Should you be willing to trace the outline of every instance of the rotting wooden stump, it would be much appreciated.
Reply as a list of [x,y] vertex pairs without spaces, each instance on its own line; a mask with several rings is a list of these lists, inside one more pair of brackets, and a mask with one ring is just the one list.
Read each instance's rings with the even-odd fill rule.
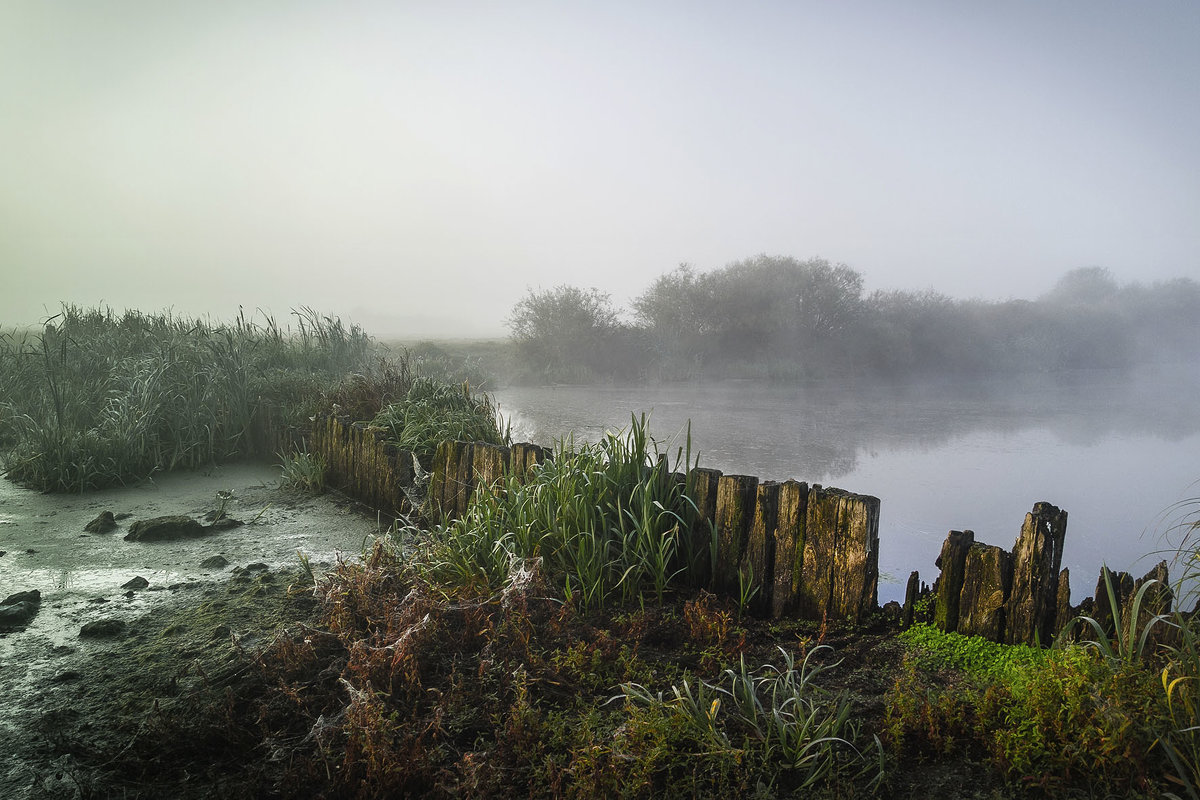
[[993,641],[1001,641],[1004,635],[1005,623],[1005,613],[1011,589],[1012,573],[1012,555],[1000,547],[975,542],[968,549],[964,564],[956,631],[965,635],[979,635]]
[[[1118,610],[1120,630],[1118,638],[1122,641],[1132,635],[1132,646],[1141,648],[1143,634],[1145,634],[1144,650],[1151,651],[1160,643],[1169,642],[1172,638],[1170,628],[1161,622],[1152,622],[1156,616],[1170,613],[1173,602],[1173,594],[1170,588],[1167,562],[1161,561],[1140,579],[1133,579],[1129,573],[1110,573]],[[1117,635],[1111,610],[1112,604],[1108,595],[1104,574],[1107,568],[1102,568],[1097,588],[1096,603],[1098,621],[1108,635]]]
[[880,502],[878,498],[815,485],[809,490],[802,562],[802,587],[799,605],[801,616],[813,619],[828,618],[858,622],[877,607],[878,564],[878,527]]
[[532,443],[516,443],[511,446],[509,465],[512,475],[523,482],[530,478],[536,466],[543,463],[552,457],[552,451],[547,448]]
[[383,432],[362,423],[351,423],[349,419],[328,415],[315,419],[310,435],[310,452],[321,457],[325,464],[325,479],[328,484],[382,511],[402,513],[410,507],[404,489],[413,484],[412,454],[386,442]]
[[1058,581],[1068,513],[1046,502],[1038,502],[1026,517],[1020,534],[1013,548],[1013,578],[1009,601],[1006,609],[1005,644],[1050,644],[1055,634],[1054,626],[1057,619]]
[[917,621],[925,621],[916,619],[917,603],[928,591],[923,592],[918,570],[912,571],[906,585],[905,599],[902,609],[901,626],[906,629],[910,627]]
[[[474,442],[472,450],[472,493],[476,488],[485,487],[487,491],[494,493],[500,492],[505,478],[508,472],[510,460],[510,448],[500,445],[496,445],[483,442]],[[466,512],[464,507],[460,513]]]
[[1059,575],[1056,608],[1056,616],[1054,628],[1056,635],[1061,634],[1068,626],[1077,614],[1076,610],[1071,604],[1070,574],[1068,568],[1063,568]]
[[974,542],[974,533],[970,530],[950,531],[935,562],[941,573],[934,586],[936,601],[934,612],[934,623],[943,631],[955,633],[958,629],[960,602],[964,582],[965,566],[968,553]]
[[428,489],[429,515],[432,522],[445,521],[461,517],[465,513],[473,487],[473,443],[457,441],[447,441],[440,444],[435,456]]

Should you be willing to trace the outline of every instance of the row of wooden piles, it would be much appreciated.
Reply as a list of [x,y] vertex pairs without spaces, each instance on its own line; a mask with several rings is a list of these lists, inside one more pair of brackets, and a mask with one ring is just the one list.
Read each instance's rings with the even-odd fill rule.
[[[762,481],[752,476],[724,474],[718,470],[699,468],[686,475],[674,472],[674,479],[688,484],[697,512],[689,530],[699,552],[706,552],[714,531],[717,550],[713,574],[702,561],[688,566],[692,583],[706,585],[719,595],[751,597],[751,611],[765,617],[793,617],[858,621],[877,607],[879,499],[795,481]],[[434,460],[429,487],[430,507],[436,519],[451,519],[465,514],[472,493],[480,486],[493,486],[510,472],[521,480],[533,466],[551,455],[545,448],[525,443],[504,447],[482,443],[444,442]]]
[[[698,511],[690,530],[701,553],[715,531],[717,549],[714,573],[701,561],[688,566],[693,584],[707,586],[720,595],[751,597],[750,610],[761,617],[859,621],[877,609],[879,498],[792,480],[778,482],[700,468],[675,478],[690,482],[689,491]],[[932,605],[933,622],[946,631],[977,635],[1005,643],[1048,644],[1071,619],[1085,613],[1111,629],[1116,624],[1107,595],[1110,582],[1126,624],[1139,588],[1153,578],[1160,582],[1140,613],[1166,611],[1170,603],[1165,562],[1138,581],[1126,573],[1102,573],[1094,596],[1076,608],[1070,604],[1070,575],[1060,567],[1068,514],[1048,503],[1037,503],[1025,519],[1012,551],[975,541],[972,530],[950,531],[935,565],[941,570],[931,593],[914,571],[909,580],[901,619],[911,624],[923,598]],[[413,489],[424,470],[429,472],[425,512],[432,522],[463,516],[477,486],[493,486],[509,473],[523,479],[535,465],[552,456],[548,449],[527,442],[505,447],[481,443],[443,442],[431,464],[422,465],[410,454],[384,441],[382,432],[329,415],[316,419],[308,448],[325,459],[327,481],[386,514],[411,514]]]
[[[724,475],[720,470],[697,468],[687,475],[676,473],[674,479],[687,483],[697,511],[689,530],[698,552],[708,552],[708,541],[716,533],[716,571],[709,576],[707,563],[688,564],[691,581],[726,596],[749,595],[751,612],[763,616],[796,616],[807,619],[861,620],[877,606],[880,499],[796,481],[761,481],[751,475]],[[445,441],[434,458],[428,494],[434,519],[462,517],[477,486],[493,486],[509,472],[521,479],[534,465],[551,456],[550,451],[533,444],[516,444],[509,447],[463,441]]]

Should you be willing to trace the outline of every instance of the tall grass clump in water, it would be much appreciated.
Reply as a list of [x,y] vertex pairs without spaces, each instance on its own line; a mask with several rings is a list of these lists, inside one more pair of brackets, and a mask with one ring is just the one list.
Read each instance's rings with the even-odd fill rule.
[[163,314],[129,311],[117,317],[112,311],[66,305],[37,332],[6,335],[0,342],[0,438],[6,474],[14,480],[47,491],[81,491],[136,480],[160,470],[195,467],[231,458],[272,454],[278,447],[278,432],[306,421],[319,400],[350,373],[373,370],[374,344],[362,330],[305,308],[295,312],[299,332],[282,329],[270,316],[258,324],[241,315],[230,325]]
[[[602,441],[575,446],[569,441],[558,441],[553,458],[537,466],[532,476],[521,480],[511,476],[497,487],[479,487],[465,516],[426,535],[418,562],[430,581],[448,587],[469,587],[479,591],[498,590],[523,560],[540,559],[545,577],[558,583],[565,598],[585,610],[599,610],[619,601],[644,600],[647,594],[660,602],[681,566],[697,557],[688,525],[696,510],[681,481],[649,435],[644,415],[623,432],[607,434]],[[690,436],[687,446],[676,451],[676,468],[691,468]]]

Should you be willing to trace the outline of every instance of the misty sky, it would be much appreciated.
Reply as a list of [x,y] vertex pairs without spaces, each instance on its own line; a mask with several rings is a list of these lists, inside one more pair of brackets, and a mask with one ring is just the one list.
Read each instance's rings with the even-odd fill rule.
[[172,2],[0,0],[0,325],[33,323],[65,301],[231,318],[239,306],[268,308],[281,318],[301,304],[354,319],[378,335],[502,335],[510,308],[530,287],[597,286],[621,305],[682,261],[704,271],[759,253],[828,258],[864,273],[868,289],[933,287],[957,297],[1037,297],[1068,269],[1099,264],[1123,281],[1200,276],[1200,5],[1193,2],[621,2]]

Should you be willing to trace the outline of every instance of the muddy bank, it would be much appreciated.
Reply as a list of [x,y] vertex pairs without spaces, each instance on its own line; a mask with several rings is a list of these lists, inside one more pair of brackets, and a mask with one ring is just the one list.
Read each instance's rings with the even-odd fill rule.
[[[278,489],[275,469],[268,465],[237,465],[199,474],[172,475],[131,488],[72,496],[37,494],[0,481],[0,600],[15,592],[38,591],[41,600],[29,622],[0,632],[0,797],[93,797],[103,764],[152,727],[153,716],[194,688],[236,680],[250,653],[283,625],[304,619],[312,612],[311,577],[303,573],[299,550],[319,575],[340,557],[357,558],[384,523],[336,496],[315,497]],[[139,542],[124,539],[134,522],[170,515],[185,516],[207,526],[221,512],[246,524],[179,540]],[[117,524],[100,533],[84,529],[107,510]]]

